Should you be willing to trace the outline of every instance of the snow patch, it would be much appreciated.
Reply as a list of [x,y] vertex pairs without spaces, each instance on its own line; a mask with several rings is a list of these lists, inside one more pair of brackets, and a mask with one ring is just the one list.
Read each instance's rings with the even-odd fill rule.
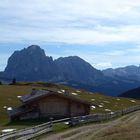
[[100,108],[103,108],[103,105],[99,105]]
[[17,98],[21,98],[23,96],[17,96]]
[[76,95],[75,96],[79,94],[76,93],[72,93],[72,95]]
[[15,131],[17,129],[5,129],[0,132],[4,133],[7,133]]
[[112,110],[109,109],[105,109],[105,111],[110,112]]
[[5,109],[8,107],[6,106],[2,107]]
[[91,106],[92,111],[93,110],[97,108],[95,106]]
[[69,122],[64,122],[64,124],[69,125]]
[[116,114],[114,112],[110,112],[111,115]]
[[9,111],[13,110],[12,107],[8,107],[7,110]]
[[108,101],[102,101],[105,103],[111,103]]
[[136,101],[134,100],[130,100],[131,102],[136,103]]
[[62,89],[61,91],[64,93],[66,91]]

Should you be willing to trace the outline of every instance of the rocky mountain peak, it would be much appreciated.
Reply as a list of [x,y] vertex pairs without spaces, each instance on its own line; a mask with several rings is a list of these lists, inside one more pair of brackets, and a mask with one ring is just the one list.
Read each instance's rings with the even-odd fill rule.
[[45,53],[45,51],[44,50],[39,47],[41,46],[36,45],[32,45],[27,48],[25,48],[21,51],[19,52],[23,52],[29,55],[35,55],[42,56],[46,56]]
[[[18,77],[20,79],[27,80],[25,79],[32,80],[41,80],[45,78],[46,79],[53,73],[51,69],[53,69],[53,61],[52,57],[49,57],[45,55],[45,51],[42,49],[37,45],[32,45],[19,51],[15,51],[8,60],[8,64],[6,68],[5,69],[5,73],[10,77]],[[55,67],[54,69],[55,70]],[[48,74],[45,74],[46,73]]]
[[41,49],[40,46],[36,45],[32,45],[27,48],[29,49]]

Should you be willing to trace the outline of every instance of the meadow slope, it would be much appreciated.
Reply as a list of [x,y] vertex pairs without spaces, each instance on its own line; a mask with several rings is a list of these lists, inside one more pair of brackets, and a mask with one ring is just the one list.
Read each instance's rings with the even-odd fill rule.
[[[32,88],[43,89],[47,89],[55,91],[68,90],[71,96],[75,96],[75,98],[81,98],[94,104],[96,104],[96,108],[91,109],[91,112],[89,113],[107,112],[108,110],[113,111],[120,110],[133,106],[140,104],[140,101],[138,100],[129,99],[121,98],[117,98],[106,96],[100,95],[102,94],[88,92],[83,90],[79,90],[61,85],[57,85],[48,83],[19,83],[21,84],[13,85],[1,85],[0,88],[0,129],[7,128],[11,127],[6,125],[9,123],[9,119],[7,113],[7,111],[5,107],[17,107],[21,105],[22,104],[17,97],[17,96],[21,96],[26,94],[30,94],[32,90]],[[38,124],[34,122],[32,123],[26,123],[28,124],[24,126],[24,125],[21,127],[25,127],[31,124],[31,125],[35,125]],[[18,123],[18,126],[21,126],[22,123]],[[73,95],[72,93],[76,93],[76,96],[75,94]],[[13,125],[10,126],[13,127]],[[16,128],[18,127],[16,126],[15,126]],[[62,94],[64,93],[59,93]],[[105,110],[108,109],[107,111]],[[40,123],[42,122],[37,122]]]

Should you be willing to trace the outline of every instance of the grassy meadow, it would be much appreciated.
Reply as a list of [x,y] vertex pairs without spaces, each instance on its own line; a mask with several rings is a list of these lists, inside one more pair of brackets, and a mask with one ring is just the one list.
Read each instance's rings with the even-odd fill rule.
[[[26,94],[30,94],[32,90],[32,88],[43,89],[47,89],[55,91],[68,90],[71,96],[73,96],[76,98],[80,98],[84,100],[88,101],[94,104],[96,104],[96,107],[91,109],[91,113],[111,112],[113,111],[120,110],[133,106],[140,104],[140,102],[139,100],[120,98],[115,98],[101,95],[97,93],[93,93],[82,90],[79,90],[64,86],[60,85],[51,84],[47,83],[18,83],[20,84],[12,85],[0,85],[0,129],[12,127],[24,128],[24,127],[33,125],[42,122],[24,122],[26,123],[21,122],[13,124],[9,124],[9,120],[5,106],[8,107],[17,107],[21,105],[21,103],[17,97],[17,96],[21,96]],[[62,94],[64,93],[59,93]]]

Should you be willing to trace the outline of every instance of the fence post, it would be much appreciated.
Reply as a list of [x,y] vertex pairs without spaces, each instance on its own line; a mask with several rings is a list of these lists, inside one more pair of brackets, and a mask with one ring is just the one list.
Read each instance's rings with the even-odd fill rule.
[[16,140],[16,131],[14,131],[15,136],[13,136],[13,140]]
[[50,121],[50,127],[53,127],[53,118],[51,116]]

